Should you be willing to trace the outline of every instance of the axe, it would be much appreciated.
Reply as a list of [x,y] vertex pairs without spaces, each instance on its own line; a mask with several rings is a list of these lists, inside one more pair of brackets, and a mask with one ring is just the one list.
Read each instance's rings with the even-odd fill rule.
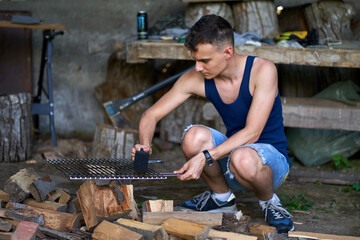
[[110,101],[103,103],[104,108],[112,123],[114,127],[122,128],[129,122],[121,115],[121,111],[136,102],[140,100],[173,83],[178,79],[186,72],[192,69],[193,67],[187,69],[158,83],[134,95],[130,97],[121,99],[114,101]]

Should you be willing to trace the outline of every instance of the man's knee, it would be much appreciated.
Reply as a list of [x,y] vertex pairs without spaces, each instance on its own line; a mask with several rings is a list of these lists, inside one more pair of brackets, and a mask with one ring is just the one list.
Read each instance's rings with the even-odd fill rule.
[[247,147],[242,147],[244,148],[239,148],[237,149],[231,154],[230,159],[230,171],[235,173],[240,177],[250,181],[256,178],[256,177],[260,170],[263,166],[261,159],[258,155],[256,151],[254,149]]
[[212,148],[212,136],[210,130],[205,127],[201,126],[193,126],[184,134],[183,139],[182,147],[184,152],[187,157],[191,157],[195,155],[200,151],[204,149],[211,148]]

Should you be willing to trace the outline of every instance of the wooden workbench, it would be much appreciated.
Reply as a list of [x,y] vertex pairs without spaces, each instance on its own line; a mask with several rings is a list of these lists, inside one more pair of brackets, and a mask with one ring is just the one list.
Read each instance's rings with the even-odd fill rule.
[[[360,104],[352,106],[333,101],[308,98],[282,97],[283,109],[284,125],[290,127],[319,128],[324,129],[336,129],[360,131]],[[301,49],[270,46],[261,46],[261,47],[249,45],[237,46],[235,48],[237,53],[245,55],[253,55],[268,59],[278,64],[292,64],[312,66],[360,68],[360,42],[353,42],[340,46],[333,46],[332,49],[328,48],[305,48]],[[188,60],[192,59],[189,53],[183,44],[174,41],[156,40],[143,40],[130,42],[127,47],[127,63],[139,63],[144,62],[150,59],[165,59]]]

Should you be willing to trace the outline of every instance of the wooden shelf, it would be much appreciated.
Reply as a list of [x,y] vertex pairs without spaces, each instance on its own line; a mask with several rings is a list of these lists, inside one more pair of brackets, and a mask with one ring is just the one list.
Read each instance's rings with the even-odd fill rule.
[[[272,46],[255,46],[249,45],[235,46],[237,53],[245,55],[255,55],[272,61],[279,64],[292,64],[314,66],[337,67],[360,68],[360,43],[355,43],[347,49],[333,48],[335,49],[317,48],[304,48],[300,49],[296,48],[288,48]],[[141,41],[135,41],[130,43],[127,48],[127,62],[132,63],[139,63],[144,62],[149,59],[167,59],[188,60],[192,59],[189,53],[182,43],[178,43],[169,41],[151,40],[143,40]]]
[[4,21],[0,21],[0,27],[5,27],[18,28],[35,29],[53,30],[63,30],[66,28],[62,25],[52,24],[20,24]]
[[[318,128],[323,129],[338,129],[345,130],[360,131],[360,104],[355,106],[351,106],[334,101],[310,98],[292,98],[286,97],[282,99],[283,109],[284,125],[288,127]],[[360,68],[360,44],[357,41],[348,48],[336,48],[332,49],[320,48],[306,48],[300,49],[271,46],[253,46],[247,45],[235,47],[237,52],[244,55],[253,55],[268,59],[279,64],[291,64],[312,66],[335,67]],[[191,56],[183,44],[171,41],[157,40],[143,40],[131,42],[127,48],[127,62],[132,63],[138,63],[145,62],[150,59],[164,59],[187,60],[192,60]]]
[[282,101],[284,124],[287,127],[315,128],[324,129],[335,129],[356,131],[360,131],[360,103],[354,106],[349,105],[329,100],[310,98],[298,98],[282,97]]

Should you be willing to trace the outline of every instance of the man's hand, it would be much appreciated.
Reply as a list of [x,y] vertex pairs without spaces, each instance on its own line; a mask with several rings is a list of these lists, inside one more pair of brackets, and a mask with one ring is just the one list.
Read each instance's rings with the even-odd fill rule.
[[179,170],[173,172],[181,175],[178,176],[178,179],[183,181],[184,180],[199,179],[203,170],[203,169],[205,166],[205,157],[203,153],[201,152],[186,162]]
[[141,149],[145,152],[149,152],[150,156],[152,153],[152,149],[149,145],[145,145],[137,144],[132,148],[131,154],[131,158],[133,162],[135,158],[135,155],[136,151],[140,151]]

